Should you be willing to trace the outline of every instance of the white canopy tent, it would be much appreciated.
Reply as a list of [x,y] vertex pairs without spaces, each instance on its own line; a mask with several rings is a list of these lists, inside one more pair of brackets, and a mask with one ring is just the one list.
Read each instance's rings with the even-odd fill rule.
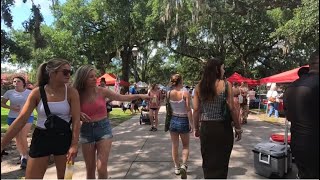
[[148,88],[148,84],[144,82],[140,81],[136,83],[137,89],[143,89]]

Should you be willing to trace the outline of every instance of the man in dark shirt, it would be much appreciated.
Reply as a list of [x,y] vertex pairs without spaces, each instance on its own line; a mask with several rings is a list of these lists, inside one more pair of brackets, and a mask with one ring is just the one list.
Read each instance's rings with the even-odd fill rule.
[[[129,88],[129,94],[133,95],[136,94],[137,94],[136,87],[137,89],[137,87],[136,83],[132,83],[134,84]],[[131,103],[130,110],[132,114],[134,114],[134,110],[136,109],[134,109],[136,105],[137,101],[138,100],[135,100],[131,101]]]
[[287,119],[291,122],[291,145],[292,151],[298,170],[298,178],[319,178],[319,50],[318,50],[312,54],[309,61],[309,73],[301,77],[290,85],[287,89],[284,95],[284,108]]

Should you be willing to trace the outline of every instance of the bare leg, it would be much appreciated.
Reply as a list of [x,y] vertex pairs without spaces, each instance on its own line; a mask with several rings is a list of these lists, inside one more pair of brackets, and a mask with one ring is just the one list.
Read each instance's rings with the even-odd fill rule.
[[154,110],[150,109],[149,110],[149,116],[151,123],[151,128],[154,127],[155,123],[154,125],[154,117],[153,119],[154,115]]
[[82,144],[82,151],[86,166],[86,169],[87,179],[95,179],[96,161],[96,145],[93,143],[85,143],[87,144]]
[[27,123],[23,128],[19,134],[20,134],[19,140],[20,142],[21,147],[19,148],[21,148],[19,152],[25,157],[27,158],[28,156],[28,145],[27,136],[29,132],[32,125],[32,123]]
[[176,167],[179,167],[180,166],[179,159],[178,149],[179,147],[179,135],[178,133],[170,132],[171,139],[172,143],[172,155],[173,161]]
[[189,144],[190,134],[188,133],[184,133],[186,134],[180,134],[180,135],[182,142],[183,149],[182,150],[182,163],[185,164],[186,164],[188,159],[189,153]]
[[108,160],[111,148],[112,143],[112,139],[103,139],[96,144],[97,148],[97,162],[98,178],[101,179],[107,179],[108,177],[108,169],[107,171],[108,164]]
[[60,179],[64,179],[65,172],[66,166],[66,162],[67,160],[66,155],[67,154],[63,155],[54,156],[55,165],[56,165],[57,174],[57,178]]
[[26,170],[26,174],[25,178],[28,179],[43,179],[45,173],[48,166],[49,155],[44,157],[34,158],[29,157],[28,160],[28,162]]
[[154,114],[155,120],[155,124],[154,125],[156,129],[158,126],[158,115],[159,109],[158,109],[156,110],[155,110]]

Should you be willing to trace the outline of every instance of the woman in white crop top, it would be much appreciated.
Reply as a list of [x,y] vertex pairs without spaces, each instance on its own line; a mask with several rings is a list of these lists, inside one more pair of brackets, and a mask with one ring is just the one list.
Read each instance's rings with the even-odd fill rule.
[[44,88],[47,98],[48,106],[52,114],[56,115],[63,119],[64,121],[69,122],[72,115],[72,129],[57,133],[54,129],[50,130],[46,129],[43,124],[46,120],[46,115],[43,107],[43,103],[40,94],[39,87],[33,89],[19,115],[7,131],[1,142],[1,151],[7,145],[8,145],[12,138],[23,128],[34,109],[37,108],[38,114],[38,119],[37,126],[34,131],[30,147],[29,156],[27,163],[27,168],[25,178],[28,179],[43,179],[48,163],[50,155],[54,155],[54,159],[56,166],[58,179],[63,179],[67,162],[73,162],[77,154],[80,124],[80,104],[78,91],[75,88],[65,85],[69,82],[71,74],[71,67],[68,61],[63,59],[53,59],[45,63],[41,64],[38,70],[38,85]]
[[[193,126],[192,117],[192,113],[190,104],[191,100],[189,93],[186,91],[182,90],[183,86],[182,76],[179,74],[175,74],[171,76],[172,91],[171,89],[167,94],[168,99],[169,98],[172,109],[172,118],[170,122],[170,127],[169,127],[172,144],[172,156],[174,163],[175,167],[174,172],[177,176],[180,174],[182,179],[187,179],[187,162],[189,154],[189,148],[190,132],[192,132],[192,124]],[[179,137],[181,138],[182,144],[182,164],[180,165],[178,152],[179,142]]]

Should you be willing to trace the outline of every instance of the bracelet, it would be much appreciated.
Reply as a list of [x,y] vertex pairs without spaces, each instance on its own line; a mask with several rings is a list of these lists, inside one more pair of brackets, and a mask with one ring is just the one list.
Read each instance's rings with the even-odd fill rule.
[[240,129],[235,128],[235,132],[238,133],[243,133],[243,131],[244,130]]

